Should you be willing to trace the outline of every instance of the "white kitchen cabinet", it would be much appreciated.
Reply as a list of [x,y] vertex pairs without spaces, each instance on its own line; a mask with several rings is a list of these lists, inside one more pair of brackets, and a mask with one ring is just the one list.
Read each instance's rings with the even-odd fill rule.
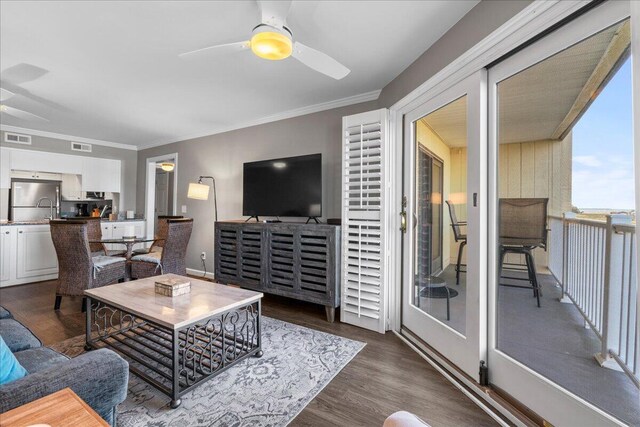
[[15,264],[16,244],[17,229],[14,227],[0,227],[0,286],[1,286],[10,281],[15,275]]
[[80,200],[83,198],[82,187],[82,181],[80,175],[68,174],[62,174],[61,177],[62,182],[61,185],[61,195],[64,200]]
[[56,173],[44,172],[30,171],[14,170],[10,173],[11,178],[34,179],[56,181],[60,181],[62,178],[62,174]]
[[51,237],[50,229],[49,225],[28,225],[26,226],[16,226],[17,230],[17,248],[16,279],[24,279],[33,278],[57,274],[58,270],[57,255]]
[[121,160],[92,158],[87,157],[83,158],[82,191],[92,191],[120,193],[121,189]]
[[26,171],[46,171],[52,173],[63,173],[78,174],[82,173],[82,161],[83,157],[71,155],[38,151],[30,150],[12,150],[11,159],[11,169]]
[[11,182],[11,150],[6,148],[0,147],[0,188],[10,188]]
[[[106,222],[102,222],[101,226],[102,230],[102,239],[116,239],[123,238],[126,233],[128,227],[134,227],[135,236],[140,238],[145,237],[145,221],[141,220],[142,221],[126,221]],[[119,244],[111,244],[106,247],[109,249],[116,250],[124,248],[124,246]],[[141,247],[140,245],[135,247]]]

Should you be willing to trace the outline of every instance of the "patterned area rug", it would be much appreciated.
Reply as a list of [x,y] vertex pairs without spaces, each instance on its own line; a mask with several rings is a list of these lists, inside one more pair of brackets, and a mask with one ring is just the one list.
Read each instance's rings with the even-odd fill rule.
[[[263,357],[247,359],[200,386],[183,396],[181,406],[174,410],[169,409],[169,398],[133,374],[130,375],[127,399],[118,407],[118,427],[144,426],[170,427],[175,426],[283,426],[288,424],[357,354],[366,344],[263,316]],[[78,336],[50,347],[71,357],[83,354],[84,336]]]

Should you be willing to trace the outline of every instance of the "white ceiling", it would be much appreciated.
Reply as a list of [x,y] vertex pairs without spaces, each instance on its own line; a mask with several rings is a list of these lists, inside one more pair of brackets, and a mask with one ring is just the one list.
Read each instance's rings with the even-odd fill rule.
[[352,70],[344,80],[337,81],[311,70],[295,60],[265,61],[245,52],[223,57],[206,57],[187,60],[179,59],[177,54],[210,45],[249,39],[252,28],[259,23],[258,7],[254,1],[212,2],[53,2],[0,2],[0,75],[6,87],[20,94],[3,103],[45,117],[50,121],[22,120],[2,114],[2,124],[6,125],[144,147],[213,133],[306,107],[381,90],[478,2],[474,1],[301,1],[293,3],[288,20],[294,39],[327,53]]

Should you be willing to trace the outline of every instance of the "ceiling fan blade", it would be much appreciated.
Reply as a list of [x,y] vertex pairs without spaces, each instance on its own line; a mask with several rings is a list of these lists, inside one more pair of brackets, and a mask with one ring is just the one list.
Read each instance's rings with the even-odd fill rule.
[[293,48],[292,56],[307,66],[319,72],[338,80],[343,78],[350,73],[350,70],[340,63],[326,54],[305,45],[299,42],[295,42]]
[[9,106],[3,104],[0,109],[0,112],[10,115],[22,120],[29,120],[27,121],[39,120],[48,122],[49,120],[35,114]]
[[199,54],[226,54],[239,52],[251,49],[250,48],[250,41],[240,41],[242,42],[237,42],[218,45],[211,46],[180,54],[178,56],[181,58],[188,58],[197,56]]
[[274,27],[281,28],[286,25],[286,21],[291,5],[292,1],[266,1],[258,0],[257,3],[261,12],[261,22],[270,25]]
[[0,101],[4,101],[14,96],[15,94],[12,92],[6,89],[2,88],[0,88]]

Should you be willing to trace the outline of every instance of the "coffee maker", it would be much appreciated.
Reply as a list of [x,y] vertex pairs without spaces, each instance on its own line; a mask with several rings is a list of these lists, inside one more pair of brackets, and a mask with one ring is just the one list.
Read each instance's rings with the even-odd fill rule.
[[88,203],[77,203],[76,206],[77,212],[76,216],[81,217],[88,217],[89,215],[88,207]]

